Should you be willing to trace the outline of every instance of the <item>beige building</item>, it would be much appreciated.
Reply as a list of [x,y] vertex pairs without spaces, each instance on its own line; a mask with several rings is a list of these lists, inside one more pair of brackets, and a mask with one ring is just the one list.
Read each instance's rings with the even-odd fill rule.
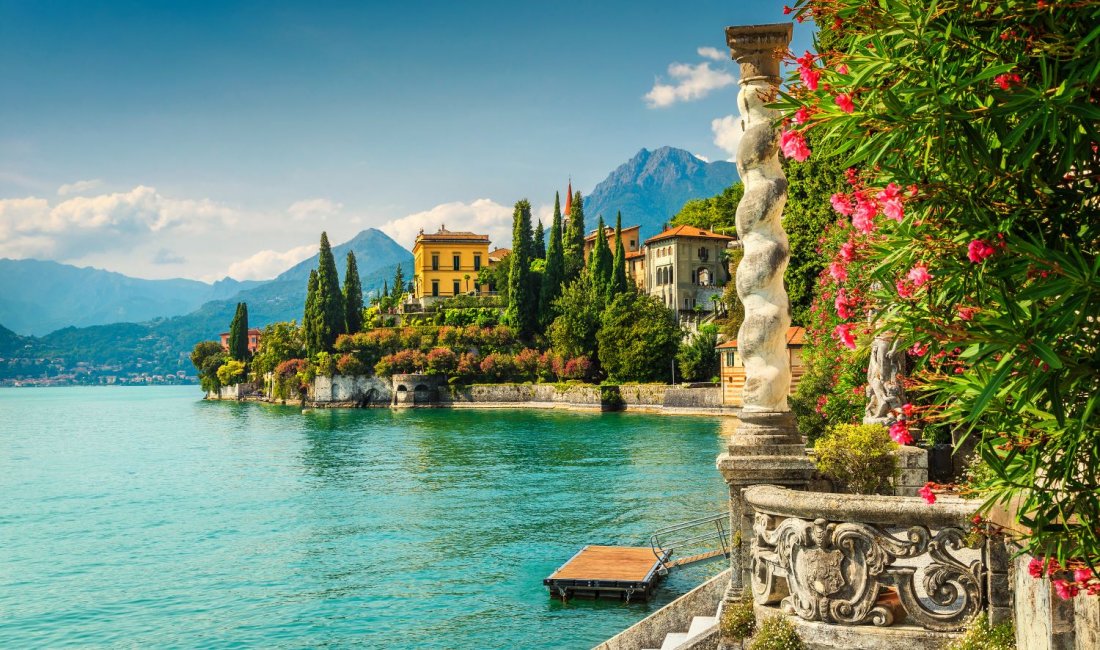
[[[745,382],[745,369],[738,347],[737,341],[733,340],[717,346],[720,359],[720,370],[723,404],[727,406],[742,406],[742,395]],[[801,378],[805,372],[802,356],[802,350],[805,339],[805,330],[801,327],[791,326],[787,332],[787,346],[791,371],[790,394],[794,393]]]
[[[640,233],[640,226],[636,225],[621,229],[621,234],[624,251],[628,257],[633,252],[638,252],[641,246]],[[586,236],[583,250],[584,258],[586,262],[595,246],[598,232],[594,229]],[[613,256],[615,252],[615,227],[605,227],[605,237]]]
[[735,238],[691,226],[676,226],[646,240],[643,266],[646,291],[662,300],[665,305],[679,312],[697,311],[710,312],[714,310],[714,298],[720,298],[724,284],[730,279],[727,262],[722,254]]

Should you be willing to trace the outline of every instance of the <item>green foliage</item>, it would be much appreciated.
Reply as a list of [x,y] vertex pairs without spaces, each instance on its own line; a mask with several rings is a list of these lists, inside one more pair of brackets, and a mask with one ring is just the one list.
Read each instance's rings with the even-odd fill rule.
[[301,331],[294,321],[273,323],[263,328],[258,349],[250,364],[252,372],[257,379],[262,378],[265,374],[273,372],[278,365],[288,360],[303,357],[305,353],[304,344]]
[[719,626],[720,631],[725,641],[742,641],[752,636],[756,631],[756,620],[753,595],[750,589],[746,588],[740,600],[728,603],[723,611]]
[[689,200],[672,219],[668,226],[673,227],[684,225],[692,226],[731,236],[736,236],[736,209],[744,193],[744,186],[741,181],[737,181],[717,195],[709,198]]
[[532,259],[545,259],[546,255],[546,244],[544,226],[540,219],[538,219],[534,234],[532,253]]
[[516,328],[520,336],[526,338],[531,336],[535,331],[537,315],[538,289],[532,276],[530,266],[532,241],[531,228],[531,204],[525,199],[517,202],[514,207],[512,252],[509,256],[511,263],[508,278],[508,307],[505,313],[505,320]]
[[628,279],[626,269],[625,248],[622,241],[622,225],[621,212],[617,212],[616,219],[615,233],[614,256],[612,263],[612,271],[608,294],[607,302],[611,302],[614,298],[628,290]]
[[681,346],[677,358],[679,369],[684,379],[691,381],[701,381],[709,379],[719,372],[719,357],[716,347],[718,343],[718,326],[708,324],[700,327],[699,332],[693,336]]
[[767,618],[759,625],[759,629],[749,646],[749,650],[805,650],[806,646],[802,641],[787,616],[783,614],[777,614]]
[[982,614],[972,621],[962,637],[948,645],[946,650],[1015,650],[1016,645],[1014,625],[1012,621],[1006,621],[995,626],[991,626],[986,615]]
[[406,281],[401,264],[398,264],[396,268],[392,286],[390,289],[390,296],[393,300],[395,304],[400,304],[401,301],[406,292]]
[[240,383],[245,378],[246,370],[244,362],[234,359],[228,359],[216,372],[219,383],[224,386],[228,386]]
[[221,385],[217,372],[226,359],[226,354],[220,343],[215,341],[202,341],[195,345],[190,356],[191,361],[196,369],[202,389],[208,392],[217,390]]
[[572,199],[570,207],[569,221],[563,237],[563,282],[570,282],[581,275],[585,265],[584,256],[585,225],[582,196],[578,190]]
[[235,314],[230,325],[228,342],[229,348],[229,354],[231,358],[242,361],[247,361],[251,355],[248,348],[248,315],[246,303],[240,301],[237,305]]
[[318,337],[317,331],[318,313],[318,277],[316,269],[311,269],[308,280],[306,301],[304,307],[302,328],[303,338],[308,355],[314,353],[323,347]]
[[677,351],[681,338],[681,331],[676,322],[675,314],[655,297],[635,292],[628,292],[617,297],[602,314],[597,336],[600,364],[608,376],[618,381],[653,381],[667,377],[670,370],[670,361]]
[[743,322],[745,313],[744,306],[737,293],[736,284],[737,271],[744,256],[744,251],[742,247],[727,249],[726,253],[731,273],[731,278],[723,288],[722,301],[725,317],[721,322],[721,331],[726,338],[732,340],[737,338],[740,327]]
[[591,281],[597,291],[606,302],[612,274],[612,255],[607,243],[605,232],[605,225],[601,215],[597,223],[596,236],[593,249],[590,254],[587,270],[590,275]]
[[336,265],[326,233],[322,231],[317,272],[317,284],[312,327],[313,341],[306,343],[312,343],[311,352],[331,351],[336,338],[345,331],[346,319],[343,295],[340,288]]
[[[1100,111],[1095,92],[1100,85],[1100,3],[1008,1],[979,6],[945,5],[933,13],[919,0],[872,4],[845,0],[814,8],[818,23],[842,19],[846,30],[828,56],[849,66],[846,74],[823,68],[821,90],[796,92],[785,108],[806,104],[819,112],[809,124],[820,134],[817,149],[834,149],[863,170],[869,192],[894,182],[900,189],[915,186],[915,195],[905,194],[902,221],[881,220],[866,251],[877,284],[869,297],[880,310],[875,327],[928,351],[914,357],[913,389],[930,404],[928,420],[949,422],[977,440],[977,452],[995,470],[981,487],[986,507],[1013,502],[1029,552],[1100,565],[1100,499],[1096,498],[1100,456],[1093,452],[1100,423],[1100,334],[1094,319],[1100,311],[1100,203],[1096,202]],[[918,264],[926,266],[932,279],[909,299],[896,290]],[[832,103],[836,93],[857,89],[854,112],[846,114]]]
[[888,494],[892,492],[893,483],[898,470],[898,461],[895,452],[899,446],[890,438],[887,428],[881,425],[861,424],[840,424],[829,429],[814,445],[817,468],[821,473],[838,482],[850,491],[857,494]]
[[329,352],[320,352],[316,354],[312,365],[317,375],[328,377],[334,376],[337,371],[337,357],[333,354]]
[[495,264],[483,266],[479,272],[476,281],[478,285],[488,285],[490,291],[494,291],[498,293],[498,297],[506,305],[509,298],[509,288],[508,284],[511,267],[512,255],[507,255],[501,261]]
[[601,300],[588,274],[583,274],[564,288],[561,295],[554,304],[557,315],[547,332],[552,348],[559,353],[570,357],[583,356],[594,357],[597,349],[597,335],[600,325]]
[[564,277],[564,265],[562,231],[562,217],[560,209],[560,199],[556,192],[553,216],[550,232],[550,238],[546,255],[546,266],[540,290],[539,308],[540,324],[544,329],[553,321],[556,314],[554,310],[554,302],[561,294]]
[[363,327],[362,315],[363,305],[363,295],[361,281],[354,252],[349,250],[347,254],[344,286],[343,291],[345,310],[345,333],[358,333]]

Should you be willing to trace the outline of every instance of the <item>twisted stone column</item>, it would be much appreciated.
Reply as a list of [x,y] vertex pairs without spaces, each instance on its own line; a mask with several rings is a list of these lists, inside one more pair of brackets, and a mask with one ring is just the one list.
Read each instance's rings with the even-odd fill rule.
[[737,272],[737,291],[745,309],[745,318],[738,334],[738,352],[742,357],[746,375],[740,424],[730,439],[727,452],[718,457],[718,466],[730,488],[731,530],[740,532],[741,545],[731,556],[733,572],[728,597],[739,598],[749,570],[749,541],[752,536],[752,519],[741,493],[748,485],[773,484],[797,488],[806,486],[813,471],[787,403],[791,375],[786,336],[790,323],[790,308],[783,280],[789,257],[788,239],[781,223],[787,192],[787,182],[778,159],[779,142],[778,115],[765,106],[777,98],[780,64],[792,37],[792,25],[782,24],[730,27],[725,31],[733,59],[740,63],[741,85],[738,101],[744,131],[737,154],[737,166],[746,190],[736,212],[737,230],[745,251]]

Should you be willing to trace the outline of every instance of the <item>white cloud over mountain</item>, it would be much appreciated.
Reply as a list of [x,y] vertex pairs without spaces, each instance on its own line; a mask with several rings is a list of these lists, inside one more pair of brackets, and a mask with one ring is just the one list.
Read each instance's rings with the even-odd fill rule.
[[673,83],[663,83],[658,79],[652,88],[644,97],[649,108],[664,108],[679,102],[688,102],[704,98],[714,91],[735,84],[737,80],[730,72],[713,68],[710,62],[705,61],[697,64],[673,63],[668,66],[668,74]]
[[714,144],[727,153],[730,161],[735,161],[737,150],[743,134],[741,123],[741,119],[738,115],[733,114],[712,120],[711,127],[714,137]]
[[296,264],[314,255],[318,249],[318,245],[310,244],[292,248],[286,251],[264,250],[256,253],[244,260],[231,264],[225,275],[241,280],[266,280],[274,277]]
[[301,220],[316,219],[322,219],[338,214],[342,209],[344,204],[324,198],[316,198],[298,201],[290,205],[287,211],[293,218]]

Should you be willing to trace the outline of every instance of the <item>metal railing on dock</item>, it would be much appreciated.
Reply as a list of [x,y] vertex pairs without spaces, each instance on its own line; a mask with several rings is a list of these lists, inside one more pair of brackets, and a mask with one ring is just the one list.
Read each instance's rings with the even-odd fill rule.
[[668,569],[718,557],[728,557],[730,553],[730,539],[728,531],[729,513],[719,513],[664,527],[651,534],[651,547],[655,556],[662,560],[662,573],[667,573]]

